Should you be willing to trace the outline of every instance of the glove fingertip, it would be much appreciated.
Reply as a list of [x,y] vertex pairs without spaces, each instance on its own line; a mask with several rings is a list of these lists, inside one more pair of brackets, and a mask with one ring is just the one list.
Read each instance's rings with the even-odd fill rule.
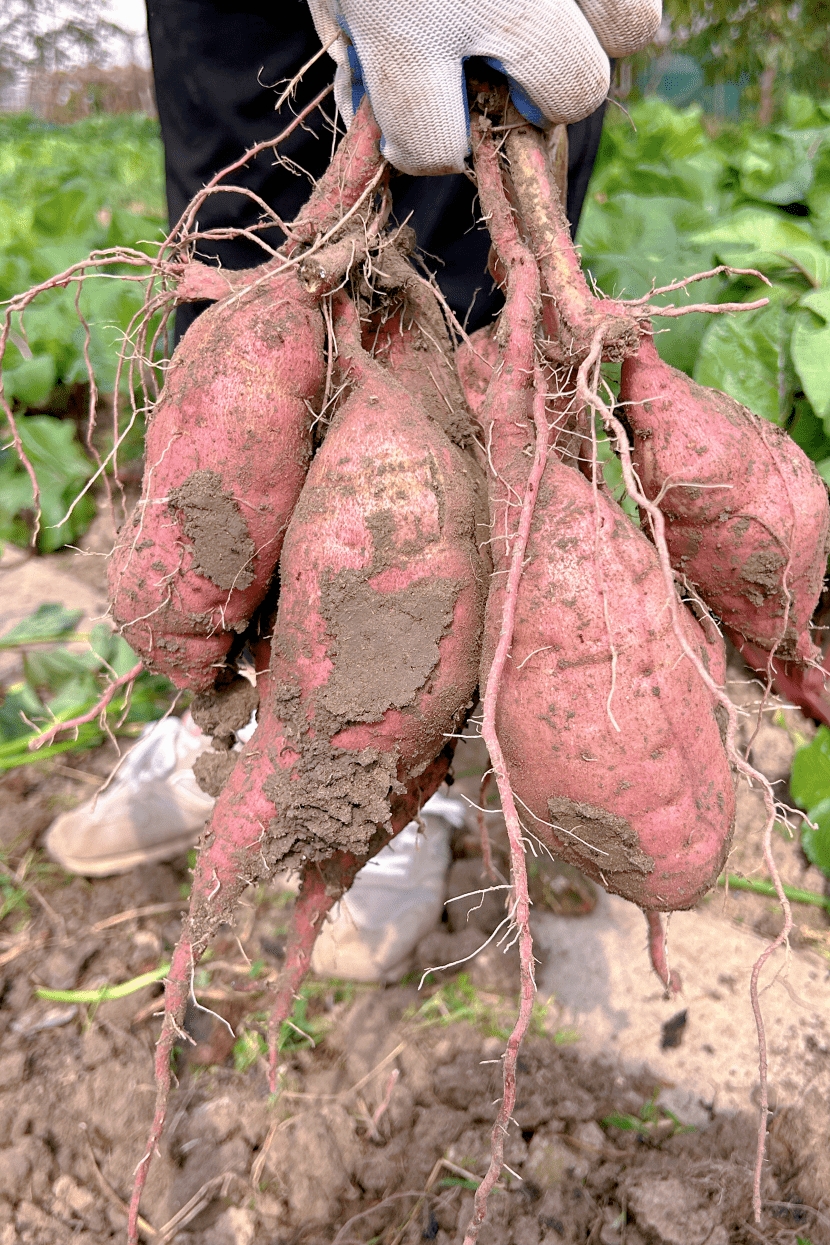
[[337,108],[346,126],[350,125],[364,92],[361,86],[360,94],[355,98],[352,75],[347,65],[342,65],[337,68],[335,75],[334,92]]

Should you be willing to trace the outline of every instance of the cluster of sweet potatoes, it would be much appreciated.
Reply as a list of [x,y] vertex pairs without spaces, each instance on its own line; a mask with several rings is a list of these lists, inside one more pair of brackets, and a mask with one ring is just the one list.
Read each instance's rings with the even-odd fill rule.
[[[215,298],[175,352],[149,426],[143,496],[119,535],[109,571],[114,618],[147,665],[194,692],[207,721],[233,686],[235,662],[247,644],[258,666],[258,729],[240,754],[229,754],[226,778],[199,849],[188,917],[169,974],[156,1069],[160,1090],[151,1141],[139,1172],[132,1218],[166,1108],[172,1047],[180,1034],[195,963],[247,884],[290,866],[300,870],[301,888],[274,1024],[284,1016],[325,914],[362,865],[407,821],[447,774],[452,744],[479,696],[493,767],[523,833],[651,914],[691,906],[716,880],[728,852],[734,815],[733,759],[723,702],[725,656],[719,626],[789,660],[810,660],[809,622],[825,572],[829,524],[826,489],[807,458],[786,436],[722,395],[701,388],[659,361],[648,307],[597,298],[587,287],[568,233],[539,134],[515,118],[494,133],[486,97],[473,121],[474,168],[494,247],[493,270],[507,297],[499,323],[454,347],[438,298],[406,257],[403,232],[382,232],[387,203],[375,126],[365,105],[278,258],[245,275],[190,269],[179,296]],[[597,412],[604,413],[642,522],[633,521],[605,486],[596,455]],[[602,360],[624,361],[616,414],[601,386]]]

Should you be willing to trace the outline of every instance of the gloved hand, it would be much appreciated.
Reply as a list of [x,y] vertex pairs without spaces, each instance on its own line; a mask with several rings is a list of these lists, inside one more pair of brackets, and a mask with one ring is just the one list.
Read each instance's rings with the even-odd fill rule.
[[469,149],[468,119],[463,69],[464,58],[478,55],[508,75],[514,104],[534,124],[570,123],[586,117],[600,105],[609,88],[609,57],[625,56],[649,44],[661,20],[661,0],[565,0],[308,0],[318,34],[337,63],[335,94],[338,108],[348,123],[366,90],[384,137],[382,149],[387,159],[403,172],[419,175],[460,172]]

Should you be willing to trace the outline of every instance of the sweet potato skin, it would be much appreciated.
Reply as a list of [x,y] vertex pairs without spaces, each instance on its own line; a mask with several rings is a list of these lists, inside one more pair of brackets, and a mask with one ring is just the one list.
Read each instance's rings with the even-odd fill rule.
[[[526,828],[552,850],[606,887],[645,908],[666,911],[690,907],[714,884],[728,851],[734,818],[733,783],[711,694],[676,641],[656,551],[619,508],[574,470],[551,456],[541,486],[519,591],[512,651],[500,684],[496,720],[514,794],[524,807]],[[722,666],[693,617],[680,606],[685,636],[718,678]],[[498,589],[488,603],[484,662],[502,609]]]
[[274,576],[286,526],[298,498],[311,456],[310,405],[317,399],[324,379],[324,326],[318,305],[293,272],[286,272],[212,306],[191,326],[171,361],[163,390],[147,431],[145,476],[141,500],[119,534],[108,569],[114,621],[149,669],[168,675],[176,685],[198,691],[210,686],[236,632],[243,630]]
[[807,629],[821,590],[830,548],[830,515],[826,486],[805,454],[784,430],[758,417],[729,396],[700,385],[660,360],[651,337],[645,336],[637,356],[623,363],[620,397],[634,435],[632,459],[646,495],[653,500],[664,490],[660,504],[665,517],[666,539],[673,567],[687,577],[726,626],[785,660],[816,657]]
[[484,326],[473,333],[468,340],[461,343],[456,351],[456,364],[468,407],[475,418],[479,423],[487,390],[492,378],[493,371],[499,360],[499,347],[494,331],[490,326]]
[[477,548],[477,522],[482,518],[478,470],[412,396],[345,335],[338,335],[339,358],[356,387],[336,416],[314,460],[286,535],[280,567],[281,593],[272,645],[267,718],[241,756],[213,815],[266,830],[270,852],[324,860],[336,849],[362,856],[378,825],[389,821],[389,799],[431,762],[467,711],[477,682],[479,649],[488,574]]

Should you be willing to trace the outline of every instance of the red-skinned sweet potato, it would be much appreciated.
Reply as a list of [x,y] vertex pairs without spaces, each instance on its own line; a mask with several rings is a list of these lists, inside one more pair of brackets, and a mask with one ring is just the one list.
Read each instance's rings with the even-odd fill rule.
[[355,308],[341,295],[335,310],[339,364],[355,388],[337,414],[312,465],[282,546],[280,599],[256,733],[243,751],[218,800],[200,846],[188,918],[167,978],[164,1026],[156,1054],[158,1097],[148,1152],[138,1170],[131,1209],[133,1226],[151,1152],[163,1128],[170,1082],[169,1055],[186,1008],[191,971],[220,923],[231,919],[244,886],[278,868],[297,866],[305,880],[288,985],[277,1003],[286,1003],[305,969],[326,902],[315,871],[321,868],[340,894],[359,867],[412,816],[413,807],[434,790],[447,771],[440,758],[448,737],[462,726],[474,695],[488,573],[477,547],[481,483],[475,465],[425,412],[417,399],[363,352]]
[[459,376],[463,386],[467,404],[475,419],[479,421],[487,390],[499,358],[499,349],[494,330],[491,326],[485,326],[471,335],[468,342],[462,342],[456,352],[456,364]]
[[[109,567],[110,598],[115,622],[148,668],[168,675],[177,686],[199,691],[210,687],[237,634],[244,629],[272,582],[286,528],[310,462],[312,410],[325,380],[325,333],[318,298],[341,279],[326,272],[325,256],[333,252],[347,261],[355,250],[341,245],[320,253],[311,272],[308,263],[285,270],[285,256],[227,281],[220,270],[196,264],[185,271],[179,296],[220,298],[188,330],[170,362],[163,391],[147,426],[143,496],[119,534]],[[287,251],[338,221],[357,200],[380,167],[377,129],[367,104],[361,108],[328,171],[294,226],[295,236]]]
[[381,310],[367,317],[362,323],[362,343],[368,353],[419,401],[425,412],[439,424],[456,444],[468,447],[476,429],[467,405],[464,387],[457,370],[454,351],[440,307],[425,278],[420,276],[397,247],[388,247],[373,265],[372,276],[374,287],[388,291]]
[[310,404],[318,398],[324,379],[324,327],[318,305],[292,270],[206,310],[187,332],[168,369],[165,387],[147,430],[144,486],[141,500],[119,534],[108,569],[113,616],[126,640],[150,669],[168,675],[177,686],[200,690],[211,685],[237,631],[243,631],[275,571],[284,532],[301,489],[311,455]]
[[819,597],[827,563],[830,520],[826,487],[809,459],[785,431],[765,421],[727,395],[698,384],[660,359],[652,338],[644,336],[638,354],[623,363],[620,396],[633,437],[632,460],[648,499],[660,497],[671,564],[689,580],[726,626],[783,659],[807,660],[818,656],[809,635],[809,622]]
[[361,350],[350,304],[343,298],[337,310],[339,360],[356,387],[336,416],[315,458],[285,540],[280,568],[281,592],[273,643],[269,690],[273,703],[268,731],[261,726],[239,760],[213,817],[268,828],[281,849],[321,856],[337,847],[360,853],[363,837],[388,815],[388,796],[431,760],[469,702],[476,683],[478,647],[487,575],[476,545],[476,523],[481,520],[476,465],[451,442],[413,396]]
[[[606,887],[645,908],[664,911],[689,907],[714,884],[728,851],[734,816],[733,786],[712,696],[676,640],[656,551],[615,503],[552,454],[542,480],[518,594],[512,651],[500,681],[496,723],[514,795],[525,809],[525,826],[554,852]],[[698,624],[678,602],[684,635],[718,679],[722,673],[722,657],[708,645]],[[507,429],[508,447],[502,466],[501,437],[497,417],[492,426],[492,457],[502,477],[517,462],[515,418]],[[483,676],[504,608],[498,574],[488,601]],[[502,565],[496,544],[496,571]]]

